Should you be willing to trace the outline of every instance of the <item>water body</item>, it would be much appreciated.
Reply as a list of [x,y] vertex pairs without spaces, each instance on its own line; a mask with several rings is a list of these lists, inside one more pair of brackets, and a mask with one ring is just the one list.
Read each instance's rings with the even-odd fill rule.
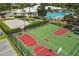
[[60,18],[65,16],[65,14],[63,13],[47,13],[46,17],[49,19],[55,19]]

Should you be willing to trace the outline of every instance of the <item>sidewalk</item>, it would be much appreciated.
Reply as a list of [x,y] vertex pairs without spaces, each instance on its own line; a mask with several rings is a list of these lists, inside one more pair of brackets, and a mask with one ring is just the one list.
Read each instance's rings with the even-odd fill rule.
[[9,42],[8,39],[4,39],[0,41],[0,56],[17,56],[17,54],[12,47]]

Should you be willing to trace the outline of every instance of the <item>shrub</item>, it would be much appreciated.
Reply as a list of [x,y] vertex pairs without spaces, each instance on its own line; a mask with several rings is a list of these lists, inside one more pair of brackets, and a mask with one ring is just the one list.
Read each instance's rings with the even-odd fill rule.
[[75,19],[71,14],[69,15],[64,16],[64,19],[68,22],[70,22],[74,20]]
[[6,34],[7,32],[8,34],[9,29],[10,30],[8,26],[6,25],[1,21],[0,20],[1,24],[0,22],[0,26]]
[[5,19],[7,20],[14,20],[16,18],[12,17],[8,17],[8,18]]
[[17,29],[10,29],[8,32],[8,34],[12,34],[15,33],[23,31],[19,28],[15,28]]
[[35,19],[33,18],[27,18],[24,20],[29,21],[33,21]]
[[74,27],[70,25],[66,25],[62,28],[66,28],[70,30]]
[[39,19],[41,18],[37,16],[36,16],[32,18]]
[[61,27],[65,25],[61,23],[51,23],[53,24]]
[[10,34],[20,32],[22,30],[20,28],[12,29],[11,29],[3,23],[1,24],[0,25],[0,26],[6,34]]
[[24,18],[24,16],[15,16],[15,18]]
[[0,18],[0,21],[4,19]]
[[0,25],[0,26],[6,34],[16,33],[21,31],[22,30],[18,28],[14,29],[11,29],[3,23],[1,24]]
[[35,27],[48,23],[48,21],[35,21],[37,22],[32,22],[34,23],[27,25],[29,26],[25,26],[28,28],[32,28]]

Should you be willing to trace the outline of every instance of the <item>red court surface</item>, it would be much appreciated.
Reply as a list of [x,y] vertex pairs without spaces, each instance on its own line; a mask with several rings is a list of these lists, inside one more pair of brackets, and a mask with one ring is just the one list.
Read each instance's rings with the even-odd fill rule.
[[49,41],[48,38],[44,38],[45,41]]
[[52,52],[49,51],[46,47],[42,46],[37,46],[34,50],[35,55],[40,56],[56,56],[56,53]]
[[28,34],[23,34],[25,35],[22,35],[18,37],[25,45],[30,46],[35,46],[37,43],[37,41]]
[[68,32],[68,29],[62,28],[59,29],[54,32],[55,35],[61,36],[65,33]]

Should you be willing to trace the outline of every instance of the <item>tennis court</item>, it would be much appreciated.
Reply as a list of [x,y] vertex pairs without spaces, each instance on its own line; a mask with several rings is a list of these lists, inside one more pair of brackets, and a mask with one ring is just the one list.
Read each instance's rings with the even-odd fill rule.
[[[23,46],[27,48],[29,52],[30,51],[33,55],[42,56],[50,56],[65,55],[76,55],[76,54],[74,54],[76,50],[77,49],[74,49],[75,46],[78,48],[79,46],[76,46],[78,44],[79,43],[78,39],[79,37],[71,32],[67,29],[63,28],[61,28],[58,26],[52,24],[48,24],[48,25],[43,26],[36,28],[38,29],[29,30],[26,32],[22,32],[22,35],[17,34],[19,33],[14,34],[18,40],[19,41],[23,44]],[[60,48],[61,50],[59,53]],[[71,54],[72,49],[73,51]],[[78,52],[77,55],[78,55],[79,55]]]

